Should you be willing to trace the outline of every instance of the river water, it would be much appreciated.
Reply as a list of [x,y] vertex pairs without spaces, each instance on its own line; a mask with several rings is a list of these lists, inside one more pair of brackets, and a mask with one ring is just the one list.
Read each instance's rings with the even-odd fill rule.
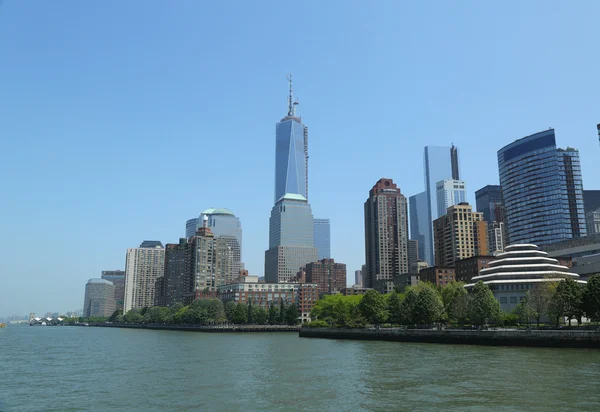
[[0,411],[347,411],[394,411],[403,410],[426,411],[600,411],[600,350],[498,347],[353,341],[298,338],[297,333],[249,333],[227,334],[74,327],[34,327],[9,325],[0,331]]

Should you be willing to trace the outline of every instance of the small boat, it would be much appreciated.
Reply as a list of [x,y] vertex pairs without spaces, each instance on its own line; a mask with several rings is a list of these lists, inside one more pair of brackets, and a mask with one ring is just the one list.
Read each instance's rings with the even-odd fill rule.
[[5,328],[6,327],[6,323],[0,323],[0,328]]

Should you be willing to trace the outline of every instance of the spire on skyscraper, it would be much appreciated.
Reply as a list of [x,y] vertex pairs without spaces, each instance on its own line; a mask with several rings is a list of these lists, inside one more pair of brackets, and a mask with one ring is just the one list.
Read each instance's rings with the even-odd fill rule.
[[293,99],[292,84],[292,74],[290,73],[287,77],[289,83],[289,87],[288,108],[288,116],[295,116],[295,113],[296,105],[299,105],[298,100],[294,101]]

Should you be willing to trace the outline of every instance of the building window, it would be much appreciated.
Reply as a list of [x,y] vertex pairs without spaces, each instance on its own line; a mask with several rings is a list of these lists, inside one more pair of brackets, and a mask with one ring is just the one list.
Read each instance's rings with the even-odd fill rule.
[[517,303],[517,297],[515,296],[511,296],[510,299],[510,303]]
[[507,302],[507,298],[505,297],[500,297],[500,303],[502,304],[506,304]]

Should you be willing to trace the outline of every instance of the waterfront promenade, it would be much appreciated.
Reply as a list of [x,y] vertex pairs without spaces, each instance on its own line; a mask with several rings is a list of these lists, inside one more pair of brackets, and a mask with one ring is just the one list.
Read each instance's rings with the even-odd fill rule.
[[301,326],[273,325],[235,325],[231,324],[225,325],[179,325],[157,324],[130,324],[104,323],[84,324],[80,323],[72,325],[75,326],[102,327],[115,328],[141,329],[162,330],[201,332],[225,333],[238,332],[298,332]]
[[600,328],[593,330],[525,330],[509,329],[487,330],[468,330],[446,329],[442,330],[422,329],[385,328],[351,329],[315,328],[301,328],[299,334],[300,338],[314,338],[388,341],[430,343],[506,346],[566,347],[577,348],[600,348]]

